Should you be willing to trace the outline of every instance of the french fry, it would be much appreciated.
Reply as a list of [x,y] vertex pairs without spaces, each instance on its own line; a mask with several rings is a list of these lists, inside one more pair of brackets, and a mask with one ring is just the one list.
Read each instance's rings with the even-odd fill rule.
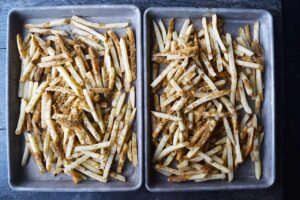
[[136,80],[136,50],[135,38],[134,33],[131,27],[128,27],[127,30],[128,39],[129,43],[129,50],[130,60],[130,64],[132,75],[132,79],[135,80]]
[[89,46],[90,46],[101,52],[102,51],[105,49],[102,45],[96,42],[95,41],[81,35],[80,34],[77,38],[82,42],[88,45]]
[[160,141],[159,145],[157,146],[154,154],[153,160],[154,162],[158,160],[158,158],[167,142],[169,138],[169,137],[168,135],[164,135]]
[[33,33],[35,33],[45,35],[52,35],[59,34],[63,36],[68,36],[68,35],[65,31],[52,29],[38,28],[32,27],[34,28],[30,28],[29,27],[28,32]]
[[137,142],[137,138],[136,133],[133,132],[132,135],[132,147],[133,161],[133,165],[136,166],[138,165],[138,151]]
[[110,144],[110,142],[101,142],[103,143],[92,144],[94,145],[81,146],[77,146],[74,148],[74,152],[85,151],[89,151],[97,149],[105,148],[109,146]]
[[187,113],[198,106],[206,102],[214,99],[219,98],[223,96],[228,94],[229,92],[224,90],[222,91],[218,91],[208,94],[201,98],[195,101],[186,107],[185,111],[183,112]]
[[43,174],[45,172],[45,168],[43,163],[42,160],[42,156],[40,151],[34,138],[31,134],[27,134],[28,138],[28,143],[30,152],[32,155],[35,161],[39,168],[41,174]]
[[160,31],[158,26],[154,20],[153,21],[154,30],[156,38],[156,39],[158,43],[160,51],[163,51],[164,49],[163,39]]
[[251,114],[252,114],[252,111],[247,101],[243,85],[241,77],[238,82],[238,89],[240,94],[241,100],[241,102],[243,106],[246,113]]
[[76,29],[76,28],[72,30],[72,33],[85,37],[91,40],[95,40],[95,42],[99,42],[100,39],[98,38],[94,35],[86,31],[81,29]]
[[55,26],[59,26],[66,25],[71,21],[68,19],[57,19],[59,20],[54,20],[38,24],[26,24],[25,23],[24,28],[28,29],[33,28],[50,28]]
[[27,101],[23,99],[21,101],[20,111],[19,120],[18,118],[18,123],[15,133],[18,135],[22,133],[22,129],[25,121],[26,112],[25,110],[27,106]]
[[78,28],[83,30],[93,35],[97,38],[98,38],[102,41],[105,41],[106,39],[107,38],[103,35],[90,28],[89,27],[77,22],[73,20],[71,20],[71,24],[77,27]]
[[230,101],[233,106],[235,105],[235,99],[237,84],[237,74],[235,65],[235,61],[233,53],[232,40],[231,36],[230,34],[226,34],[226,40],[229,45],[228,51],[229,65],[230,72],[231,76],[231,86]]
[[183,120],[179,117],[167,114],[156,112],[152,111],[152,114],[156,117],[160,118],[174,121],[178,121]]
[[34,108],[35,105],[46,88],[48,86],[49,82],[50,81],[46,81],[42,83],[41,83],[39,87],[37,89],[32,95],[32,97],[28,103],[25,110],[26,112],[27,113],[32,112]]
[[25,166],[29,156],[29,149],[27,143],[25,143],[24,151],[23,154],[21,164],[22,168],[23,167]]
[[20,35],[21,34],[17,34],[17,44],[19,53],[21,60],[24,60],[26,57],[26,53],[23,43],[22,39]]
[[81,166],[77,166],[76,169],[77,170],[82,173],[100,182],[101,182],[105,183],[106,181],[107,180],[103,179],[103,177],[93,172],[92,172],[89,170]]
[[100,23],[91,22],[77,16],[73,16],[72,19],[73,20],[77,21],[77,22],[93,28],[104,29],[122,28],[126,28],[128,25],[128,23],[127,22],[121,23],[110,23],[106,24]]
[[124,164],[126,160],[126,156],[128,148],[128,144],[127,143],[125,144],[124,145],[120,154],[120,158],[118,163],[117,172],[120,173],[122,172],[124,165]]
[[87,116],[83,113],[82,115],[83,121],[85,125],[90,132],[97,141],[99,142],[101,138],[99,134],[92,124],[89,120]]
[[227,164],[228,168],[231,172],[228,173],[228,180],[230,183],[233,179],[233,164],[232,149],[231,143],[229,139],[227,138],[226,142],[227,156]]
[[213,59],[211,46],[210,41],[208,29],[207,24],[206,17],[203,17],[202,20],[202,25],[204,32],[206,47],[207,49],[208,59],[211,60]]
[[209,28],[208,27],[210,38],[212,39],[214,48],[216,53],[216,60],[217,68],[218,72],[222,72],[223,71],[223,67],[222,63],[221,54],[218,44],[217,39],[215,35],[212,27],[210,25]]
[[122,55],[122,60],[124,65],[125,73],[125,77],[129,84],[130,83],[132,82],[132,78],[131,67],[129,64],[127,51],[125,39],[123,38],[121,38],[120,41],[120,47]]
[[171,146],[168,147],[161,152],[157,159],[158,161],[160,160],[172,152],[185,147],[189,144],[186,142],[184,143],[178,143],[177,145]]
[[20,82],[23,83],[27,80],[30,75],[30,74],[32,70],[36,65],[36,63],[40,56],[41,55],[40,48],[37,48],[37,49],[32,57],[32,59],[31,59],[29,64],[28,65],[24,70],[20,79]]
[[66,152],[66,158],[69,159],[70,159],[71,153],[72,152],[74,143],[75,135],[71,135],[73,136],[69,137],[69,139]]
[[237,59],[235,61],[236,64],[243,67],[247,67],[257,69],[262,70],[262,65],[255,63],[241,60]]
[[106,177],[108,177],[112,162],[115,155],[117,148],[116,150],[116,145],[113,145],[112,149],[111,150],[107,161],[103,172],[103,178],[106,179],[108,178]]

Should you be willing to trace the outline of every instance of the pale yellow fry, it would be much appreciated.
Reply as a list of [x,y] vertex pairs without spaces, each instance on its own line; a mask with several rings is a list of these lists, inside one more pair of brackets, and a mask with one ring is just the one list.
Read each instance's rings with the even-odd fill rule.
[[174,61],[170,63],[159,75],[151,84],[151,87],[154,88],[161,82],[170,71],[178,62],[179,61]]
[[29,149],[27,143],[25,143],[24,151],[23,154],[22,158],[21,165],[23,168],[25,166],[29,156],[29,152],[30,154]]
[[157,160],[159,161],[165,157],[172,152],[185,147],[188,145],[188,142],[183,142],[185,143],[179,143],[176,145],[170,146],[164,149],[159,156]]
[[159,46],[160,51],[161,53],[164,49],[163,39],[160,31],[158,26],[154,20],[153,21],[153,25],[156,38]]
[[121,38],[120,41],[120,46],[122,55],[121,59],[122,58],[123,63],[125,71],[125,77],[129,84],[130,83],[132,82],[132,78],[131,69],[129,63],[127,51],[126,42],[124,38]]
[[185,109],[184,113],[188,113],[189,112],[193,109],[202,104],[211,100],[222,97],[223,96],[228,94],[228,91],[222,90],[224,91],[217,91],[210,93],[195,101],[188,105]]
[[105,24],[101,23],[97,23],[85,20],[85,19],[79,17],[74,15],[73,17],[72,15],[72,20],[73,20],[86,26],[93,27],[91,28],[105,29],[120,28],[124,28],[128,26],[129,24],[127,22],[119,23],[111,23]]
[[41,54],[40,48],[37,48],[37,49],[32,57],[32,59],[31,59],[29,64],[28,65],[24,70],[21,76],[20,81],[22,83],[24,83],[29,77],[31,72],[36,65],[35,63],[39,58]]
[[85,113],[82,114],[83,122],[85,126],[90,132],[97,141],[99,142],[100,140],[101,139],[99,134],[94,127],[88,118]]
[[48,80],[44,82],[40,84],[40,85],[36,91],[32,94],[32,97],[29,102],[25,109],[26,113],[32,112],[34,108],[35,105],[44,91],[48,85],[49,84],[49,80]]
[[227,164],[228,168],[230,171],[228,174],[228,180],[230,183],[233,179],[233,163],[232,148],[230,140],[227,138],[226,144],[227,152]]
[[[184,38],[184,36],[188,27],[190,23],[190,19],[186,19],[183,24],[179,33],[179,38]],[[177,40],[175,38],[172,39]]]
[[228,48],[229,66],[231,78],[231,88],[230,97],[230,101],[233,106],[235,106],[235,98],[237,86],[237,73],[235,65],[235,61],[233,51],[232,40],[231,35],[227,33],[226,35],[226,39],[228,44]]
[[80,86],[83,86],[84,84],[83,80],[82,79],[75,69],[74,69],[73,65],[69,62],[68,63],[67,61],[66,66],[71,75]]
[[251,114],[252,114],[252,111],[247,101],[247,100],[244,89],[241,77],[238,82],[238,87],[240,95],[241,101],[242,104],[246,113]]
[[247,67],[256,69],[260,69],[261,70],[263,68],[262,65],[255,63],[241,60],[237,59],[235,61],[236,64],[243,67]]
[[24,124],[25,120],[26,113],[25,110],[27,106],[27,101],[23,99],[22,98],[20,107],[20,111],[17,127],[15,133],[18,135],[22,133],[22,128]]
[[74,81],[63,67],[57,67],[57,69],[60,74],[71,88],[75,93],[76,94],[79,96],[82,96],[82,92],[80,87],[77,83],[77,82]]
[[69,140],[67,145],[66,156],[67,159],[70,159],[71,154],[73,149],[74,143],[75,135],[73,135],[69,137]]
[[117,145],[114,145],[111,150],[105,166],[103,173],[103,178],[106,179],[107,179],[107,178],[109,174],[109,173],[113,160],[114,157],[117,149],[116,146]]
[[229,138],[233,145],[235,145],[234,139],[233,136],[231,129],[229,125],[229,123],[226,117],[224,117],[223,120],[224,127],[228,138]]
[[156,148],[153,158],[153,162],[155,162],[159,159],[158,158],[166,144],[169,138],[169,135],[163,135],[163,136],[158,145]]
[[77,166],[76,169],[77,170],[82,173],[100,182],[103,182],[104,183],[108,181],[101,176],[93,172],[92,172],[89,170],[81,166]]
[[92,47],[101,52],[102,51],[104,50],[104,47],[100,44],[95,41],[81,35],[80,34],[77,38],[84,43],[88,44],[87,45]]
[[138,164],[138,154],[137,139],[137,134],[134,132],[132,132],[132,147],[133,165],[136,167]]
[[201,179],[196,179],[195,182],[203,182],[211,180],[221,180],[226,178],[226,175],[224,174],[210,174],[212,175],[207,175],[207,176]]
[[89,28],[89,27],[79,23],[73,20],[71,20],[71,24],[77,27],[78,28],[83,30],[93,35],[98,38],[102,41],[105,41],[106,39],[107,38],[103,35],[99,33],[91,28]]
[[133,108],[135,108],[135,88],[133,87],[131,87],[130,92],[130,96],[129,94],[131,106]]
[[223,67],[222,63],[221,54],[218,44],[218,42],[214,33],[212,26],[209,26],[208,30],[209,30],[210,37],[212,38],[213,44],[216,54],[216,60],[217,68],[218,72],[219,72],[223,71]]
[[[212,24],[214,33],[217,41],[221,49],[224,54],[225,55],[227,54],[227,50],[222,40],[218,31],[217,24],[217,15],[215,14],[213,15],[212,16]],[[227,56],[224,57],[226,58]]]
[[84,37],[88,38],[97,42],[98,42],[101,40],[94,35],[84,30],[75,28],[76,29],[72,29],[72,33],[83,36]]
[[108,147],[110,144],[110,142],[102,142],[95,144],[91,145],[77,146],[74,148],[74,152],[87,151],[89,151],[99,149]]
[[69,24],[70,20],[65,18],[66,19],[60,19],[48,21],[43,23],[33,24],[26,24],[25,23],[24,28],[28,29],[33,28],[50,28],[56,26],[61,26]]
[[206,47],[207,49],[208,59],[211,60],[213,59],[211,46],[210,41],[210,39],[207,26],[207,22],[206,17],[203,17],[202,20],[202,25],[204,32]]
[[176,116],[163,113],[152,111],[151,112],[155,117],[159,118],[166,119],[174,121],[180,121],[183,119],[181,118]]
[[28,32],[33,33],[48,35],[53,35],[58,34],[64,36],[68,36],[68,35],[65,31],[61,30],[50,29],[38,28],[30,28],[29,27]]

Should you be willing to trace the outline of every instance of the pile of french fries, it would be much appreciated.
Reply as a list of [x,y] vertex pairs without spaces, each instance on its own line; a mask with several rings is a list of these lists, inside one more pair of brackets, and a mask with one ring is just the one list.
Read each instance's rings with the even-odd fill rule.
[[159,172],[167,176],[170,182],[194,181],[199,182],[227,178],[230,183],[233,179],[235,171],[250,155],[255,167],[256,178],[260,180],[261,172],[260,147],[263,139],[264,133],[259,120],[261,116],[261,107],[263,100],[263,92],[262,73],[264,69],[264,61],[263,52],[259,39],[259,21],[253,25],[253,34],[250,34],[250,26],[241,27],[237,38],[233,40],[231,34],[223,31],[223,21],[215,14],[208,18],[203,17],[201,21],[201,29],[197,30],[190,19],[185,20],[179,33],[175,29],[175,18],[170,18],[167,30],[162,20],[153,21],[154,33],[154,42],[152,56],[152,77],[153,81],[150,85],[153,95],[154,104],[152,114],[152,142],[154,151],[153,162],[154,168]]
[[[39,24],[25,24],[24,26],[28,33],[23,42],[21,35],[17,35],[17,44],[22,63],[18,94],[21,99],[20,115],[15,133],[19,135],[24,134],[26,143],[21,166],[25,166],[30,152],[41,173],[51,172],[55,175],[63,173],[71,176],[74,182],[77,183],[89,177],[101,182],[106,182],[111,178],[120,181],[126,181],[126,177],[122,174],[127,157],[134,166],[138,166],[137,135],[133,130],[136,112],[135,98],[136,58],[135,36],[133,30],[127,22],[106,24],[91,22],[77,16],[71,18],[55,20]],[[120,40],[113,29],[122,28],[128,31]],[[104,34],[99,33],[99,29],[107,29]]]

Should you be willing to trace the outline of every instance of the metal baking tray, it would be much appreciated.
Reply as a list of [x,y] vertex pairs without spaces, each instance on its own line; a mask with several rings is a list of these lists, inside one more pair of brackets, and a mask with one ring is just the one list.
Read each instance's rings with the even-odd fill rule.
[[[92,6],[72,6],[50,7],[21,8],[11,10],[8,16],[7,70],[7,118],[8,152],[8,181],[11,188],[15,190],[29,191],[68,192],[74,191],[79,192],[131,191],[136,190],[142,185],[142,168],[143,164],[142,155],[142,120],[142,62],[141,57],[142,53],[141,24],[141,14],[139,9],[132,5],[94,5]],[[87,180],[75,185],[69,176],[63,175],[53,176],[49,174],[40,175],[38,170],[32,158],[24,169],[20,166],[23,149],[23,136],[18,136],[14,134],[18,118],[20,101],[17,97],[17,90],[20,71],[20,62],[16,42],[16,33],[24,33],[23,26],[24,23],[37,23],[51,19],[69,17],[77,15],[93,21],[97,21],[105,23],[114,22],[129,22],[136,34],[137,56],[137,77],[136,86],[137,118],[134,126],[138,136],[138,148],[139,164],[137,169],[130,165],[126,165],[124,175],[128,178],[127,182],[123,183],[116,181],[110,181],[105,184],[92,180]],[[127,29],[116,29],[117,35],[124,35]]]
[[[145,184],[147,189],[152,192],[196,191],[215,190],[250,189],[266,188],[271,186],[275,180],[275,86],[274,81],[275,77],[274,54],[273,27],[273,20],[271,15],[267,10],[247,9],[208,8],[158,7],[153,7],[146,10],[143,17],[144,43],[144,95],[145,103],[144,107],[145,133]],[[260,21],[261,26],[260,33],[260,37],[264,50],[265,57],[264,90],[264,100],[262,112],[262,120],[265,132],[265,136],[262,147],[262,176],[260,181],[255,180],[254,168],[254,164],[249,160],[241,165],[234,174],[234,180],[231,184],[226,180],[222,181],[218,180],[214,181],[198,183],[193,182],[175,183],[169,183],[164,176],[158,173],[153,168],[152,163],[153,150],[151,143],[151,132],[152,132],[150,111],[153,106],[151,101],[152,97],[149,86],[151,79],[151,54],[153,42],[152,40],[153,30],[152,19],[162,19],[166,25],[171,17],[176,17],[175,27],[178,31],[186,18],[190,18],[194,23],[193,23],[198,29],[201,24],[201,18],[204,16],[210,16],[216,12],[224,21],[224,28],[225,32],[231,32],[235,38],[239,27],[248,24],[253,24],[256,20]]]

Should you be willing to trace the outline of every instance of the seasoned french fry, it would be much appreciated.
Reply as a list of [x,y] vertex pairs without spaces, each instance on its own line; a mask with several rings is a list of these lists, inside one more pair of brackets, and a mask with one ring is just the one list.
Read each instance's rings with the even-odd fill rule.
[[103,51],[104,49],[104,47],[100,44],[95,41],[81,35],[80,34],[77,38],[82,42],[88,45],[89,46],[93,47],[94,48],[99,51]]
[[32,27],[34,28],[30,28],[29,27],[28,32],[33,33],[48,35],[52,35],[59,34],[63,36],[68,36],[68,35],[65,31],[52,29],[38,28]]
[[211,46],[210,41],[209,34],[208,30],[206,17],[203,17],[202,20],[202,24],[204,32],[206,47],[207,49],[208,59],[211,60],[213,59]]
[[59,20],[54,20],[38,24],[26,24],[25,23],[24,28],[28,29],[33,28],[50,28],[55,26],[59,26],[66,25],[71,21],[68,19],[57,19]]
[[34,108],[35,105],[46,88],[48,86],[49,82],[50,81],[46,81],[42,83],[41,83],[39,87],[37,89],[32,95],[32,97],[28,103],[25,110],[26,112],[27,113],[32,112]]
[[120,47],[122,55],[122,59],[125,71],[125,75],[126,79],[130,84],[132,82],[132,78],[131,67],[129,64],[127,50],[126,43],[124,38],[121,38],[120,41]]

